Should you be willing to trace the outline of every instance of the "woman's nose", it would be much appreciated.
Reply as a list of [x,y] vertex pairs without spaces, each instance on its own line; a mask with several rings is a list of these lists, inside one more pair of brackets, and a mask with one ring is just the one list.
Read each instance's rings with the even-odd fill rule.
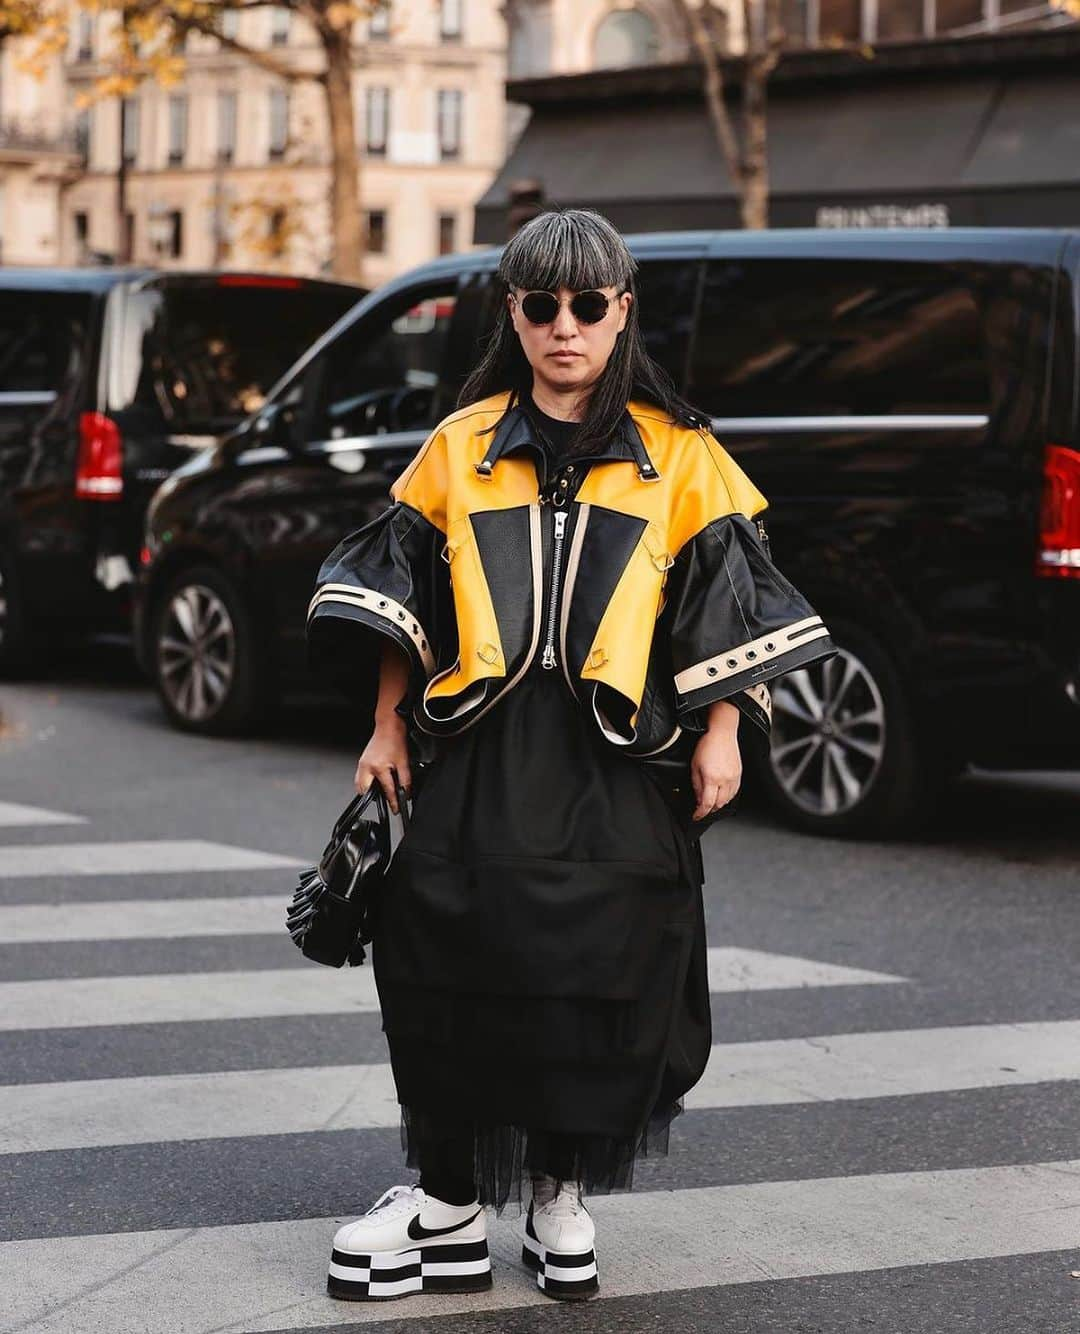
[[554,332],[561,337],[569,337],[575,335],[578,330],[577,322],[570,309],[568,304],[562,304],[554,322]]

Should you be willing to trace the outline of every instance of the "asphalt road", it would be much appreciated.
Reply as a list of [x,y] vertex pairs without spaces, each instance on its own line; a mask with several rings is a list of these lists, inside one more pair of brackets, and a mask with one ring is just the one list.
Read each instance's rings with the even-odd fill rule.
[[349,717],[314,701],[289,703],[257,739],[213,741],[173,733],[121,649],[105,648],[39,682],[0,689],[0,1330],[106,1334],[188,1334],[354,1328],[439,1331],[655,1331],[1077,1334],[1080,1312],[1080,774],[970,775],[947,796],[932,831],[902,843],[842,843],[784,831],[751,801],[706,835],[715,1055],[672,1132],[670,1156],[640,1163],[633,1193],[593,1198],[603,1296],[579,1307],[545,1300],[518,1262],[517,1218],[488,1219],[497,1278],[491,1294],[344,1305],[325,1296],[325,1267],[333,1228],[415,1173],[403,1166],[371,969],[334,972],[303,961],[281,925],[298,866],[315,860],[332,816],[348,801],[359,738]]

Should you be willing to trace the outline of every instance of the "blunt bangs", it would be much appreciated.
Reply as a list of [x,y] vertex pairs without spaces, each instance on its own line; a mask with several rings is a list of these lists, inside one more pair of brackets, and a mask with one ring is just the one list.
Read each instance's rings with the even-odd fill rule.
[[508,286],[529,290],[557,291],[561,287],[576,291],[612,286],[632,290],[632,280],[637,264],[616,229],[602,216],[588,210],[566,209],[545,212],[525,224],[504,247],[498,271]]

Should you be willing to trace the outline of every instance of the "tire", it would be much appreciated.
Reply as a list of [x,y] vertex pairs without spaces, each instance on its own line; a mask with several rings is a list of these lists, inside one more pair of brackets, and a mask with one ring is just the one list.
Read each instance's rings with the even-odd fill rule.
[[226,735],[246,731],[264,715],[273,691],[267,672],[260,670],[254,621],[234,583],[214,566],[200,565],[181,570],[164,587],[152,608],[149,666],[161,703],[171,723],[181,730],[206,735]]
[[0,549],[0,679],[17,680],[33,676],[40,665],[40,645],[28,628],[21,591],[14,568],[14,562],[4,550]]
[[851,838],[893,837],[915,831],[926,822],[950,772],[921,738],[908,689],[882,642],[855,623],[829,617],[828,624],[839,651],[832,659],[794,671],[770,683],[773,713],[770,743],[748,748],[747,764],[771,805],[786,823],[808,832]]

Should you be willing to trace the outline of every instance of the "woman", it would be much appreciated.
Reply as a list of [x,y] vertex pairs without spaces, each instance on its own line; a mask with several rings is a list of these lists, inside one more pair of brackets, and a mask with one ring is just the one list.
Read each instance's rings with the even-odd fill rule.
[[751,519],[768,503],[646,353],[638,330],[633,259],[616,230],[596,212],[565,209],[531,219],[506,246],[498,269],[507,291],[496,332],[458,402],[390,490],[394,506],[336,547],[321,569],[308,623],[312,665],[357,681],[365,660],[379,659],[375,729],[356,766],[357,792],[378,781],[396,811],[394,773],[414,796],[411,822],[390,867],[373,961],[401,1113],[402,1147],[420,1182],[392,1187],[334,1237],[329,1291],[358,1300],[491,1286],[485,1215],[530,1191],[521,1255],[548,1296],[581,1299],[598,1291],[594,1223],[582,1196],[630,1187],[636,1158],[668,1151],[669,1125],[706,1066],[711,1040],[699,831],[733,799],[740,785],[739,717],[769,728],[768,678],[836,651],[820,619],[770,562],[763,527]]

